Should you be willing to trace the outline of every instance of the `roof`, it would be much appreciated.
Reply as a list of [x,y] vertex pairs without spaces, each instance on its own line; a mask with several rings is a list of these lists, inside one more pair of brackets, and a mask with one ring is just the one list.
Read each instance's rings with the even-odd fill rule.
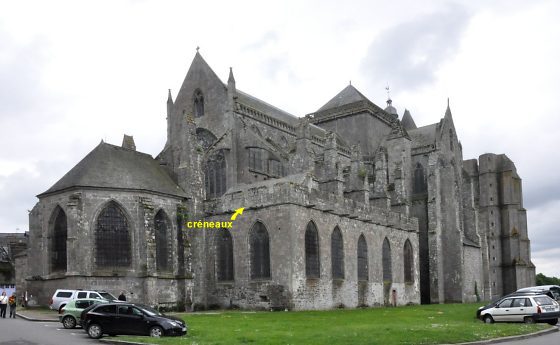
[[319,109],[318,108],[317,112],[322,111],[328,109],[334,108],[360,101],[367,100],[365,101],[371,102],[352,85],[349,85],[345,88]]
[[298,122],[298,117],[295,116],[268,103],[238,89],[237,90],[238,102],[260,111],[263,113],[274,117],[278,120],[283,121],[293,126],[296,126]]
[[435,143],[437,130],[437,123],[428,125],[407,131],[409,135],[413,142],[413,147],[427,146]]
[[142,190],[177,196],[186,197],[185,193],[171,178],[157,160],[147,154],[102,142],[50,188],[38,197],[74,187],[90,187],[120,189],[129,189]]
[[405,109],[403,116],[401,120],[402,126],[408,131],[413,130],[411,129],[416,129],[417,127],[408,109]]

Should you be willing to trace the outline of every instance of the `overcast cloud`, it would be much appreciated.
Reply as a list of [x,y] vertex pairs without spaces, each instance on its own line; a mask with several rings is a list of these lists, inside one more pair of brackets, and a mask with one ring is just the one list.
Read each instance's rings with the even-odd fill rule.
[[73,1],[0,1],[0,205],[0,232],[28,230],[27,212],[38,200],[34,197],[50,187],[103,139],[119,145],[124,133],[134,135],[138,149],[156,156],[166,142],[165,103],[169,87],[175,96],[197,48],[218,75],[225,81],[232,65],[238,88],[299,116],[315,111],[350,82],[378,105],[385,106],[385,84],[391,84],[391,96],[400,114],[408,107],[419,127],[441,120],[449,96],[453,115],[466,160],[487,152],[505,153],[514,161],[522,178],[534,261],[539,272],[560,277],[560,236],[555,224],[560,223],[560,154],[558,148],[560,133],[560,45],[560,26],[556,17],[560,10],[560,5],[554,1],[466,1],[350,1],[277,2],[247,1],[230,2],[138,1],[99,1],[86,3]]

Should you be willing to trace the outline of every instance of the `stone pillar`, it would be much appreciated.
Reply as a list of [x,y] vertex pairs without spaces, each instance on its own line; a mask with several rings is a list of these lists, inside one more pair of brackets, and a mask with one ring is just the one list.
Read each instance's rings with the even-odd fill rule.
[[84,236],[84,229],[82,216],[83,210],[82,193],[74,193],[69,196],[67,203],[67,208],[66,212],[67,220],[67,270],[66,275],[68,276],[84,274],[90,274],[92,271],[87,269],[86,259],[89,256],[82,253],[91,252],[91,248],[86,248],[81,246],[80,238]]
[[367,176],[367,171],[362,161],[362,156],[360,148],[357,144],[352,147],[352,157],[350,169],[349,182],[349,189],[346,193],[346,196],[354,201],[359,202],[369,207],[369,186]]
[[326,143],[324,151],[324,179],[321,183],[322,190],[326,192],[334,194],[338,197],[342,197],[344,190],[344,181],[338,157],[336,135],[332,132],[328,132],[326,136]]
[[370,195],[370,204],[378,208],[389,209],[390,207],[390,202],[387,191],[388,186],[387,163],[387,154],[385,148],[380,148],[377,152],[375,158],[375,179],[372,193]]

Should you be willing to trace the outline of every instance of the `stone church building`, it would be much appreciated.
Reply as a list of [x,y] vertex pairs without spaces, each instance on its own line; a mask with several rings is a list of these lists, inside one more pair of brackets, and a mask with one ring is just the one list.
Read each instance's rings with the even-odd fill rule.
[[[535,283],[535,270],[530,258],[526,213],[523,207],[521,181],[513,162],[505,154],[484,154],[477,159],[465,160],[449,106],[439,122],[418,128],[408,110],[400,119],[389,98],[386,109],[378,107],[350,84],[315,112],[299,118],[237,89],[232,70],[225,85],[197,52],[175,100],[169,91],[167,103],[167,142],[157,158],[137,151],[132,137],[125,135],[121,147],[102,142],[48,190],[38,195],[39,203],[31,210],[26,288],[45,305],[57,288],[105,289],[111,292],[128,291],[132,300],[154,305],[183,308],[320,309],[391,304],[464,302],[492,298]],[[236,209],[243,207],[245,211],[232,222],[232,228],[192,228],[192,222],[228,222]]]

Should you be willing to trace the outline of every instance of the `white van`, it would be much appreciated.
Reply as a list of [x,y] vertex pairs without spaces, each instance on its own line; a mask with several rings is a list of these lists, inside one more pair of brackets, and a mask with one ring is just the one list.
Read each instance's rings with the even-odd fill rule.
[[106,300],[111,301],[115,301],[118,299],[111,294],[105,291],[99,290],[77,290],[61,289],[57,289],[53,295],[50,301],[49,305],[50,309],[60,311],[70,300],[77,299],[83,299],[88,298]]

